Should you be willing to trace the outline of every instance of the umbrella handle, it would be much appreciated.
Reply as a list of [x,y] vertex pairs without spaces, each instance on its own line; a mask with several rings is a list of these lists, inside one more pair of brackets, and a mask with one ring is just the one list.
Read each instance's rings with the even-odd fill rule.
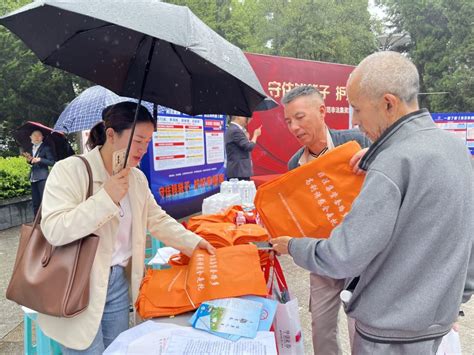
[[139,99],[137,105],[135,112],[134,119],[131,132],[126,151],[124,162],[124,169],[126,167],[131,146],[137,121],[139,108],[141,104],[142,99],[144,90],[148,76],[149,71],[154,51],[155,44],[156,42],[156,38],[152,37],[152,41],[149,52],[145,68],[144,76],[142,82]]

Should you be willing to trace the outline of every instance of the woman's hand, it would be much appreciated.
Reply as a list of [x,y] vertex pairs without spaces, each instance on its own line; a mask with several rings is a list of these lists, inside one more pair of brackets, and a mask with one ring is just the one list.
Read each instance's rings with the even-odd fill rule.
[[216,248],[211,245],[207,240],[203,239],[198,243],[197,247],[201,249],[207,250],[208,253],[212,255],[215,255],[215,252]]
[[112,176],[105,182],[104,187],[105,190],[114,202],[118,205],[119,203],[124,197],[127,194],[129,186],[129,178],[130,168],[128,167],[119,172],[118,174]]
[[292,238],[287,236],[282,236],[284,237],[280,237],[269,240],[273,247],[273,250],[279,255],[289,254],[288,246],[289,242]]
[[365,171],[359,168],[359,165],[360,161],[365,154],[368,150],[368,148],[364,148],[357,152],[351,159],[349,163],[351,168],[356,175],[361,175],[365,173]]

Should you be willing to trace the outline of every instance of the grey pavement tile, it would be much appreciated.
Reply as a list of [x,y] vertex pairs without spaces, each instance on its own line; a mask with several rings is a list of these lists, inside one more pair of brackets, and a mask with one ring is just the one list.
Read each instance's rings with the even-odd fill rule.
[[10,279],[13,266],[15,260],[18,242],[19,231],[19,227],[15,227],[0,232],[0,295],[2,295],[0,299],[0,339],[2,339],[20,323],[22,323],[23,315],[20,307],[13,302],[8,300],[4,296]]
[[4,342],[23,342],[23,331],[24,331],[23,327],[23,323],[20,323],[1,340]]
[[12,342],[5,342],[1,341],[0,344],[0,354],[3,355],[23,354],[23,345],[22,343]]

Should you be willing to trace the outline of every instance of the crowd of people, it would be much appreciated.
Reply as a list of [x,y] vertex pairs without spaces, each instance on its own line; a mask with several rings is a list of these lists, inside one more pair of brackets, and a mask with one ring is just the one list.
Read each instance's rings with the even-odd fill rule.
[[[473,215],[473,174],[468,149],[456,137],[437,128],[427,110],[418,106],[419,74],[413,63],[403,55],[393,52],[378,52],[365,58],[352,73],[347,84],[348,99],[353,111],[352,124],[358,128],[332,131],[325,123],[326,108],[323,97],[314,86],[298,86],[283,96],[284,119],[288,129],[302,147],[288,160],[288,171],[308,163],[345,142],[356,140],[363,149],[349,161],[355,174],[365,174],[364,184],[349,213],[327,240],[315,235],[300,239],[282,235],[271,240],[276,254],[290,254],[297,265],[311,272],[309,282],[314,354],[322,355],[341,354],[337,331],[341,291],[349,289],[352,296],[344,302],[353,354],[433,354],[456,321],[462,303],[469,300],[474,291]],[[72,318],[61,318],[39,314],[38,319],[42,331],[60,343],[64,354],[101,353],[129,324],[129,294],[136,299],[143,274],[146,232],[190,256],[197,247],[214,254],[214,249],[207,241],[187,230],[157,205],[143,173],[136,168],[146,151],[157,124],[144,107],[140,107],[127,167],[113,175],[112,153],[126,147],[133,122],[136,103],[124,102],[105,108],[103,120],[92,129],[88,143],[91,150],[84,155],[92,167],[94,195],[85,201],[89,178],[84,165],[78,158],[70,157],[55,164],[50,151],[41,144],[43,134],[36,130],[31,136],[33,149],[25,155],[32,167],[31,180],[36,214],[44,190],[41,227],[49,242],[58,247],[94,232],[100,240],[90,279],[90,303],[86,311]],[[251,154],[262,131],[260,126],[250,135],[247,129],[250,117],[232,116],[225,135],[227,177],[248,180],[253,174]],[[48,166],[53,166],[48,178]]]

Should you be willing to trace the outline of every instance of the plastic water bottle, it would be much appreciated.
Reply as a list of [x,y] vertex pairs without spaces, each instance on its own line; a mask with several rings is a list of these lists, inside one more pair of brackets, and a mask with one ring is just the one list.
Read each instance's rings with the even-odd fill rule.
[[256,192],[256,188],[255,183],[254,181],[250,181],[249,183],[250,189],[249,187],[250,193],[250,202],[253,203],[254,203]]
[[243,211],[238,211],[237,213],[236,220],[235,222],[236,226],[240,226],[246,223],[246,219]]
[[258,212],[256,214],[255,221],[256,219],[256,224],[264,228],[264,225],[262,220]]
[[236,178],[233,178],[229,179],[230,184],[231,182],[232,189],[232,193],[239,193],[238,182],[240,181]]
[[246,223],[249,224],[256,224],[256,218],[253,212],[247,212],[246,214],[245,212]]
[[233,190],[232,183],[228,181],[223,181],[221,184],[220,189],[220,193],[223,194],[232,194],[233,192]]

